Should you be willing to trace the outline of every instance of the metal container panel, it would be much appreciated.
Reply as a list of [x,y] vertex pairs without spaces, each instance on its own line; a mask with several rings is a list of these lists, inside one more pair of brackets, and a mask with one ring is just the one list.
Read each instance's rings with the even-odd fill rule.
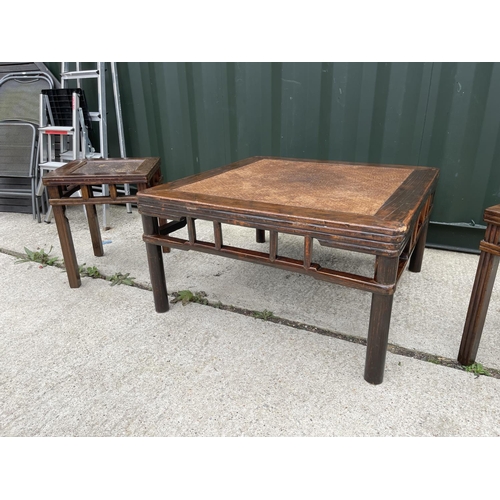
[[[429,239],[430,244],[475,251],[484,230],[482,215],[485,207],[500,203],[500,63],[331,63],[325,62],[287,63],[195,63],[117,62],[127,151],[129,156],[161,156],[164,179],[173,180],[255,155],[261,155],[393,164],[425,165],[439,168],[441,173],[436,196]],[[110,155],[118,155],[119,150],[110,84],[108,86]],[[46,63],[57,75],[59,63]]]

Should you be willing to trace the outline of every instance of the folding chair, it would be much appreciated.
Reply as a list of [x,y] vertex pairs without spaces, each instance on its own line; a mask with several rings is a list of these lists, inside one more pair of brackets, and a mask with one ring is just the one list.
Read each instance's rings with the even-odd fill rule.
[[36,128],[32,123],[14,122],[0,122],[0,211],[23,213],[32,213],[34,218],[40,219],[40,212],[37,206],[35,192],[37,180],[36,146],[37,134]]
[[26,198],[31,198],[31,210],[34,218],[40,219],[40,208],[36,198],[36,183],[38,175],[38,166],[36,162],[38,138],[37,129],[40,123],[40,93],[45,89],[50,89],[55,85],[51,76],[42,72],[9,73],[0,79],[0,125],[2,125],[0,136],[0,211],[26,212]]
[[39,109],[40,103],[39,97],[42,90],[53,88],[53,81],[50,76],[42,73],[37,72],[35,73],[14,73],[4,76],[0,81],[0,121],[8,121],[12,120],[26,122],[39,126],[40,113]]

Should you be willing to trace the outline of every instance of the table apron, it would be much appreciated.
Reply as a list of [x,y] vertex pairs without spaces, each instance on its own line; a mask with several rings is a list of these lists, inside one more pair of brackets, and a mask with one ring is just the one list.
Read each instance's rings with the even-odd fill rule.
[[50,204],[54,206],[90,205],[111,204],[119,204],[134,203],[138,200],[136,196],[125,196],[114,198],[103,196],[99,196],[97,197],[93,197],[87,200],[80,198],[53,198],[49,199]]
[[339,227],[329,231],[324,227],[290,221],[277,220],[253,215],[247,215],[243,218],[236,218],[231,214],[227,216],[213,213],[209,216],[204,214],[192,213],[185,211],[151,209],[143,205],[139,198],[138,209],[140,214],[159,218],[179,220],[186,216],[196,219],[219,222],[225,224],[235,225],[272,231],[276,231],[280,233],[311,237],[319,241],[321,245],[368,254],[395,257],[401,254],[409,238],[409,231],[391,237],[387,235],[373,232],[368,229],[366,231],[354,230],[348,227],[343,228]]
[[268,258],[270,254],[261,252],[224,245],[218,250],[214,243],[199,241],[193,242],[169,236],[149,235],[143,235],[143,239],[146,243],[155,245],[175,248],[183,250],[194,250],[244,261],[261,264],[303,274],[309,275],[317,279],[373,293],[388,295],[394,294],[396,284],[381,284],[371,278],[323,268],[317,264],[312,264],[305,268],[303,261],[279,256],[272,261]]

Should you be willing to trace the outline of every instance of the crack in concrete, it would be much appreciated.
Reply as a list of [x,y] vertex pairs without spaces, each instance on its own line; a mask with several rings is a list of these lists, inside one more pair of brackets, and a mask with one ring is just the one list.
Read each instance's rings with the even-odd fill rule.
[[[299,330],[311,332],[349,342],[366,346],[367,342],[366,338],[356,336],[342,333],[272,315],[266,319],[261,320],[283,325]],[[419,360],[463,371],[467,368],[460,364],[457,360],[445,357],[439,356],[389,343],[388,346],[388,351],[394,354]],[[256,314],[262,312],[247,309],[236,306],[223,304],[220,302],[211,302],[207,300],[202,302],[193,302],[206,306],[259,319]],[[483,367],[487,373],[481,373],[481,375],[497,379],[500,379],[500,370],[487,367]],[[0,247],[0,253],[6,254],[18,258],[25,258],[25,254]],[[150,285],[135,282],[130,285],[126,285],[149,291],[153,291]],[[102,275],[98,276],[84,276],[94,279],[101,279],[108,281],[106,276]],[[50,267],[57,267],[61,269],[65,269],[64,265],[60,263],[55,263]],[[176,291],[168,295],[175,297]],[[476,378],[480,375],[476,373]]]

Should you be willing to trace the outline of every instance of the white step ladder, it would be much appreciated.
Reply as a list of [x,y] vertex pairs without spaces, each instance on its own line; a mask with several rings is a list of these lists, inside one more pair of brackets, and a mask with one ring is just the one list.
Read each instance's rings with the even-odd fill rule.
[[[38,197],[42,195],[44,188],[42,180],[43,174],[76,159],[93,158],[108,158],[108,139],[106,101],[106,63],[99,61],[94,69],[81,70],[81,63],[76,63],[75,71],[69,71],[69,63],[63,62],[61,66],[61,89],[69,89],[68,82],[76,81],[77,88],[80,88],[80,82],[84,79],[95,79],[97,84],[98,111],[88,111],[90,121],[98,123],[99,129],[99,141],[98,152],[93,148],[89,139],[83,111],[77,89],[72,95],[72,125],[64,127],[53,125],[54,121],[50,113],[47,96],[41,95],[41,100],[39,138],[40,161],[39,165],[40,175],[40,182],[37,192]],[[120,157],[126,158],[124,135],[116,63],[110,63],[120,151]],[[59,136],[60,145],[58,162],[55,157],[55,146],[52,140],[52,136]],[[104,228],[108,230],[107,215],[109,205],[103,205],[103,212],[102,223]],[[102,195],[108,195],[108,185],[102,185]],[[50,221],[52,213],[50,207],[45,218],[46,223]],[[130,186],[124,185],[125,194],[130,194]],[[131,204],[127,202],[127,211],[131,214]],[[46,122],[48,113],[50,124]]]

